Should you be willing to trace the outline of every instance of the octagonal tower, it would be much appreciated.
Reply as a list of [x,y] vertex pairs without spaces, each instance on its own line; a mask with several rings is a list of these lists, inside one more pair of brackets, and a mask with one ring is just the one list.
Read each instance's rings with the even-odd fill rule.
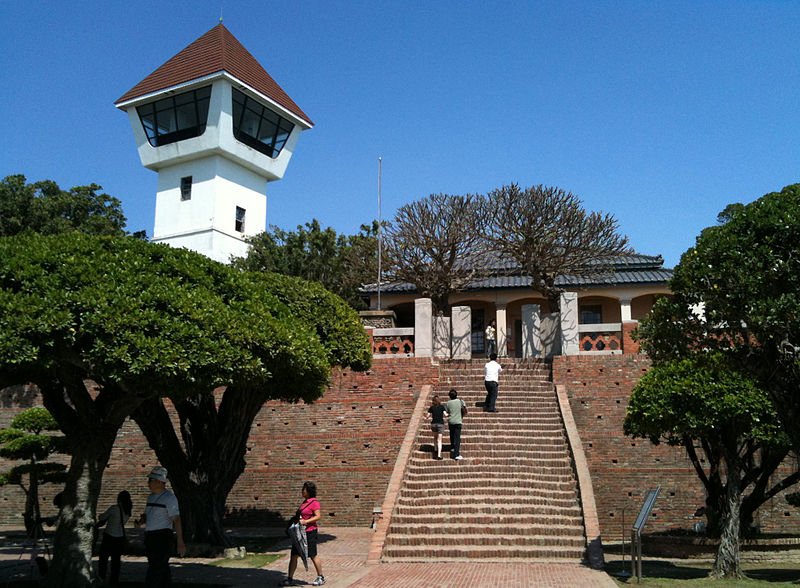
[[220,23],[166,62],[116,101],[115,105],[128,113],[142,164],[158,173],[158,180],[153,241],[191,249],[223,262],[247,253],[245,238],[266,230],[266,183],[283,178],[301,132],[312,127],[313,123],[233,35]]

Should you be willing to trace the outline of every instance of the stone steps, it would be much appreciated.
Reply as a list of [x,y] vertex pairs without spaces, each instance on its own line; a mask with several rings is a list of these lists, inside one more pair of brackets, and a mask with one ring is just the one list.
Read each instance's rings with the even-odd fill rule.
[[[529,537],[551,537],[549,544],[579,544],[584,541],[581,537],[582,527],[579,516],[566,520],[560,517],[542,518],[535,522],[514,523],[513,517],[497,518],[493,520],[489,517],[462,517],[458,520],[450,520],[433,523],[416,520],[408,520],[395,523],[392,534],[396,537],[406,536],[410,537],[423,535],[427,537],[427,543],[437,543],[436,537],[444,535],[452,535],[454,528],[458,530],[457,536],[476,536],[485,535],[487,544],[495,544],[497,535],[510,537],[508,543],[523,545]],[[519,539],[515,543],[514,538]]]
[[530,561],[539,561],[568,560],[576,563],[583,560],[584,546],[524,545],[481,545],[464,543],[455,545],[440,546],[434,545],[385,545],[383,561],[390,562],[413,562],[417,561],[428,562],[437,560],[446,561],[470,561],[474,560],[493,561],[523,560]]
[[560,550],[579,550],[583,548],[584,542],[581,537],[573,537],[569,535],[505,535],[499,534],[489,535],[479,531],[474,534],[453,533],[447,534],[415,534],[411,535],[395,534],[388,538],[384,549],[395,547],[418,547],[426,546],[432,551],[440,550],[445,553],[450,549],[478,548],[478,553],[489,547],[504,547],[510,550],[531,547],[548,547]]
[[[465,509],[472,511],[491,512],[497,508],[508,503],[498,503],[497,495],[481,494],[477,493],[468,495],[453,496],[445,491],[421,496],[405,496],[398,500],[397,507],[403,509],[417,508],[421,511],[430,512],[430,507],[444,508],[445,507],[456,510]],[[522,511],[531,510],[545,506],[569,510],[577,505],[577,495],[573,492],[554,493],[549,491],[536,494],[522,494],[515,496],[512,507]],[[402,511],[407,514],[407,510]]]
[[433,459],[433,436],[427,419],[421,422],[392,517],[382,556],[383,561],[454,561],[479,559],[484,561],[553,560],[581,561],[586,544],[576,480],[554,389],[550,380],[549,365],[538,362],[504,363],[497,413],[482,412],[482,404],[486,394],[483,384],[483,361],[471,362],[448,362],[442,365],[437,393],[445,400],[450,387],[456,388],[469,409],[462,431],[462,453],[466,459],[459,461],[448,459],[449,439],[445,430],[442,461]]
[[546,517],[581,517],[581,511],[576,501],[566,501],[558,505],[548,503],[527,505],[523,509],[516,503],[507,505],[487,503],[463,504],[450,503],[446,502],[430,502],[425,512],[416,505],[398,506],[393,513],[393,521],[396,516],[404,523],[415,521],[424,522],[435,522],[446,517],[451,519],[460,521],[462,517],[468,517],[472,519],[493,517],[504,520],[505,517],[533,517],[535,523]]

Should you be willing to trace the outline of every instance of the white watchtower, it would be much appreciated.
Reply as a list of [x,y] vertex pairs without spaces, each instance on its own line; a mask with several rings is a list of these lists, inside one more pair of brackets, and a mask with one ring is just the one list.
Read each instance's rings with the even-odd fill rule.
[[314,124],[231,33],[220,23],[169,60],[117,100],[115,106],[127,112],[132,126],[142,164],[158,173],[158,180],[153,241],[194,250],[220,262],[228,262],[231,256],[244,256],[247,251],[246,238],[266,230],[266,184],[283,177],[301,132]]

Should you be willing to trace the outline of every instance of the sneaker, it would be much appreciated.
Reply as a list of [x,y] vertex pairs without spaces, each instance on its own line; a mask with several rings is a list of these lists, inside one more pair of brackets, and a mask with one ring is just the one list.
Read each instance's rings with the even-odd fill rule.
[[295,586],[296,584],[294,579],[290,578],[286,578],[277,585],[282,587],[286,586]]
[[310,584],[313,586],[320,586],[325,584],[325,577],[321,575],[317,577],[315,581]]
[[462,460],[464,459],[463,456],[459,455],[454,458],[456,460]]

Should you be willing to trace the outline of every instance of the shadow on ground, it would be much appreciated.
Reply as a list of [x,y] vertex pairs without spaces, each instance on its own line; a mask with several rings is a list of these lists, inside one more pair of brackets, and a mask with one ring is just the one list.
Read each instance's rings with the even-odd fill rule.
[[[711,564],[698,562],[694,565],[686,565],[672,561],[650,560],[644,559],[642,563],[642,577],[675,580],[689,580],[707,578],[711,570]],[[770,566],[744,566],[744,571],[747,578],[767,582],[800,582],[800,566],[784,565],[780,561]],[[636,584],[636,578],[629,575],[620,577],[621,572],[631,573],[631,561],[616,560],[607,562],[604,570],[621,582]]]

